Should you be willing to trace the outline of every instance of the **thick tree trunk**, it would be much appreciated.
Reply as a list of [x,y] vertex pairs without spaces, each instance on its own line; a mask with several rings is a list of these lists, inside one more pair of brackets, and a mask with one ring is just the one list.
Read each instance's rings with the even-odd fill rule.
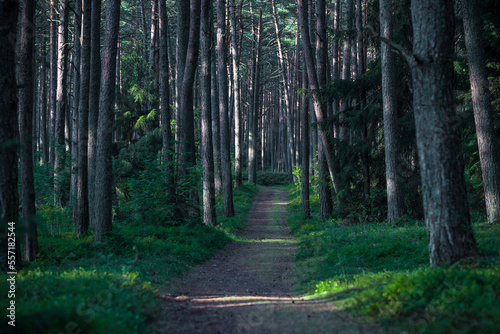
[[61,205],[65,205],[64,194],[64,190],[61,186],[63,182],[60,175],[64,168],[65,144],[65,135],[64,131],[65,117],[67,105],[67,88],[68,42],[69,5],[67,0],[60,2],[60,7],[58,41],[57,78],[56,106],[55,123],[55,145],[54,168],[54,199],[56,204]]
[[211,226],[216,225],[215,195],[214,172],[214,165],[212,139],[211,98],[211,42],[210,15],[212,14],[211,5],[211,0],[202,0],[201,9],[201,52],[202,56],[201,63],[201,128],[202,136],[201,140],[202,146],[203,186],[203,220],[206,225]]
[[166,0],[159,0],[159,10],[160,16],[159,21],[160,43],[160,101],[162,128],[162,141],[163,163],[166,176],[167,194],[169,198],[174,195],[175,191],[174,182],[173,157],[173,146],[171,126],[171,119],[169,73],[168,37],[168,17],[166,4]]
[[33,154],[32,150],[34,142],[32,125],[33,119],[33,106],[34,87],[33,64],[34,53],[33,44],[35,31],[34,18],[36,4],[34,0],[27,0],[23,2],[22,13],[20,56],[19,77],[19,83],[22,88],[19,89],[19,108],[20,112],[19,125],[21,143],[20,162],[20,173],[22,196],[22,208],[24,233],[23,244],[23,258],[28,261],[35,261],[38,250],[38,243],[37,236],[35,198],[33,166]]
[[217,55],[217,64],[219,92],[220,135],[221,168],[222,172],[223,213],[224,217],[230,217],[234,216],[234,210],[232,188],[232,176],[230,152],[228,104],[227,47],[225,38],[226,32],[226,7],[225,0],[217,0],[217,41],[216,45]]
[[112,154],[112,133],[114,118],[115,90],[116,84],[116,68],[118,36],[120,19],[120,0],[108,0],[106,8],[106,33],[103,46],[103,61],[99,107],[98,129],[96,157],[96,174],[95,178],[96,190],[96,194],[99,194],[99,200],[95,202],[95,216],[96,220],[94,241],[100,241],[105,240],[106,235],[112,230],[112,198],[113,193]]
[[[384,133],[387,200],[388,214],[387,218],[388,222],[393,222],[403,215],[404,206],[400,181],[402,175],[398,175],[400,168],[398,160],[399,153],[398,130],[397,94],[395,66],[395,55],[390,46],[382,41],[381,46],[382,89],[383,107]],[[393,35],[392,0],[380,0],[380,28],[381,36],[391,41]]]
[[231,11],[230,18],[231,44],[232,67],[233,85],[234,115],[235,124],[234,122],[235,164],[235,188],[242,185],[242,135],[240,131],[241,125],[240,94],[239,64],[239,59],[237,51],[236,17],[236,7],[235,0],[231,0],[230,11]]
[[454,12],[452,0],[412,0],[411,7],[413,27],[413,39],[414,45],[412,66],[414,97],[413,104],[414,108],[418,151],[422,182],[425,219],[429,243],[430,265],[446,265],[478,254],[477,248],[471,225],[464,176],[464,170],[460,142],[459,123],[454,108],[453,82]]
[[89,225],[95,227],[95,215],[96,201],[100,199],[98,195],[96,200],[95,190],[96,186],[95,180],[96,166],[96,154],[97,134],[99,107],[99,98],[101,74],[100,36],[101,12],[101,0],[92,0],[91,27],[90,81],[89,94],[88,147],[88,181],[89,186],[88,190],[89,210]]
[[[8,234],[13,231],[8,229],[14,223],[15,230],[20,231],[17,223],[19,218],[18,170],[18,156],[17,151],[19,143],[19,133],[18,129],[16,75],[15,77],[16,59],[15,54],[17,36],[16,32],[19,6],[19,1],[12,0],[0,2],[0,16],[1,20],[0,29],[0,135],[2,139],[0,145],[0,175],[3,175],[0,184],[0,268],[2,272],[15,271],[13,267],[9,267],[8,254]],[[20,265],[21,255],[19,241],[20,234],[16,232],[15,255],[16,268]]]
[[487,217],[489,223],[500,221],[500,150],[498,142],[498,138],[495,133],[493,118],[494,111],[491,104],[491,100],[489,88],[488,76],[484,54],[484,44],[482,38],[482,23],[480,13],[480,1],[474,0],[463,0],[462,3],[463,8],[462,12],[468,61],[474,113],[477,137],[481,166],[486,205]]
[[77,210],[76,233],[77,236],[87,235],[89,224],[88,178],[88,140],[89,100],[90,76],[91,40],[91,8],[92,0],[82,0],[82,32],[81,37],[82,41],[81,50],[80,93],[78,128],[79,128],[77,171],[78,175],[77,180]]

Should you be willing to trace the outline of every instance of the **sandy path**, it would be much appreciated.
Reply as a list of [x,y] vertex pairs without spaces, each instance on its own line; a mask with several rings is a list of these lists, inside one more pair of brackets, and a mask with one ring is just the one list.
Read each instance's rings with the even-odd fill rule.
[[286,191],[274,188],[262,188],[256,197],[249,215],[247,227],[240,235],[242,242],[233,242],[220,251],[211,259],[203,264],[192,269],[186,276],[175,280],[168,288],[168,293],[163,294],[162,317],[157,326],[157,333],[343,333],[359,333],[376,332],[374,327],[354,321],[347,313],[338,311],[331,303],[319,300],[311,301],[294,296],[292,287],[295,278],[294,259],[297,246],[286,223]]

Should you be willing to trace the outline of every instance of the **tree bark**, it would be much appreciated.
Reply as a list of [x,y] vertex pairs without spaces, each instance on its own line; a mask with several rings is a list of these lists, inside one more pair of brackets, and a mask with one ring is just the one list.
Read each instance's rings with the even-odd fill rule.
[[[326,9],[325,0],[316,0],[316,38],[316,68],[318,79],[319,88],[324,90],[327,80],[327,57],[328,50],[326,28]],[[332,213],[333,207],[332,196],[330,186],[331,180],[328,174],[328,166],[326,160],[324,146],[320,140],[318,143],[318,190],[320,206],[320,217],[326,217]],[[318,122],[317,126],[319,133],[321,127],[325,127],[325,125]],[[327,106],[325,102],[321,102],[323,110],[326,110]]]
[[99,98],[101,74],[100,34],[101,16],[101,0],[92,0],[91,21],[91,37],[90,73],[89,101],[88,140],[88,171],[89,186],[88,190],[89,210],[89,225],[95,227],[96,192],[95,191],[96,185],[95,181],[96,165],[96,154],[97,134],[99,107]]
[[231,0],[230,11],[230,21],[231,43],[232,68],[233,80],[234,117],[235,121],[234,125],[235,161],[235,188],[242,186],[242,136],[240,131],[241,125],[240,94],[239,64],[239,59],[237,51],[236,17],[236,5],[235,0]]
[[201,123],[202,139],[201,137],[202,149],[203,183],[203,220],[206,225],[211,226],[216,225],[215,195],[214,172],[214,165],[212,139],[211,99],[211,41],[210,16],[212,12],[211,7],[211,0],[202,0],[201,9],[201,55],[202,53],[201,66]]
[[221,159],[222,181],[223,205],[223,216],[230,217],[234,216],[234,210],[232,188],[232,176],[230,152],[228,104],[227,47],[225,38],[226,32],[226,5],[225,0],[217,0],[217,42],[216,44],[218,72],[220,128],[220,145]]
[[73,78],[74,82],[73,91],[73,106],[71,114],[72,129],[71,142],[71,154],[72,160],[71,165],[70,204],[72,212],[72,219],[74,223],[78,220],[77,201],[78,165],[78,153],[79,133],[78,129],[79,125],[78,119],[79,113],[80,91],[80,67],[81,45],[81,29],[82,7],[82,0],[76,0],[75,3],[74,54],[72,64],[73,62]]
[[49,150],[49,157],[51,166],[54,167],[55,153],[55,143],[54,139],[55,135],[55,125],[56,103],[57,79],[57,53],[58,47],[57,42],[58,38],[57,27],[57,23],[58,19],[56,9],[56,0],[51,0],[50,15],[50,82],[49,91],[50,89],[49,98],[49,143],[50,141]]
[[83,14],[81,28],[82,26],[81,40],[82,38],[81,53],[80,89],[79,116],[78,160],[77,162],[78,166],[77,189],[77,211],[76,236],[82,236],[87,234],[89,225],[89,210],[88,187],[88,152],[89,110],[90,69],[91,47],[91,8],[92,0],[82,0],[82,10]]
[[[385,153],[386,186],[387,192],[387,203],[388,213],[387,218],[388,222],[394,222],[403,215],[404,206],[401,186],[400,181],[401,175],[398,175],[400,168],[398,160],[399,153],[398,130],[397,92],[395,70],[395,55],[390,46],[382,41],[381,46],[382,89]],[[380,0],[380,28],[381,36],[391,41],[393,35],[392,0]]]
[[462,3],[463,8],[462,12],[469,70],[476,130],[482,173],[487,215],[488,222],[491,223],[500,221],[500,151],[497,137],[495,131],[493,117],[494,109],[492,108],[489,88],[488,75],[484,53],[484,43],[482,39],[482,23],[480,14],[479,1],[475,0],[463,0]]
[[120,18],[120,0],[108,0],[106,10],[106,33],[103,46],[103,62],[99,103],[99,108],[96,165],[95,188],[96,194],[99,194],[99,200],[95,202],[95,216],[96,220],[94,242],[103,241],[112,228],[112,198],[113,193],[112,154],[112,133],[114,118],[114,111],[116,79],[117,48]]
[[[310,150],[309,129],[309,103],[303,93],[301,103],[302,107],[301,116],[301,125],[302,131],[301,135],[302,155],[302,215],[304,219],[310,218],[310,210],[309,169],[310,169],[309,162]],[[302,71],[302,87],[308,87],[307,76],[306,71]],[[296,57],[299,57],[298,52]]]
[[[17,108],[18,104],[15,73],[16,63],[15,53],[17,36],[16,31],[18,16],[19,2],[15,0],[0,2],[0,15],[1,21],[0,30],[0,136],[2,140],[0,144],[0,175],[3,175],[0,184],[0,268],[2,272],[15,271],[8,266],[8,243],[9,223],[15,223],[16,230],[19,231],[17,224],[19,218],[18,170],[18,156],[17,152],[19,141],[18,121]],[[19,245],[19,233],[16,233],[15,254],[16,268],[20,264],[21,256]]]
[[174,181],[172,133],[171,128],[171,114],[170,101],[169,66],[168,43],[168,18],[166,0],[159,0],[159,10],[160,16],[159,20],[160,40],[160,103],[162,126],[162,146],[164,170],[166,176],[167,194],[170,199],[175,193]]
[[189,38],[190,12],[190,2],[186,0],[177,0],[177,32],[176,41],[177,45],[176,50],[176,82],[175,101],[176,109],[175,113],[176,117],[175,130],[175,138],[178,143],[177,145],[176,152],[178,152],[179,138],[179,119],[183,118],[179,113],[180,104],[179,103],[179,99],[182,89],[182,83],[184,75]]
[[33,122],[33,106],[34,86],[33,65],[34,51],[33,46],[35,30],[34,20],[35,8],[36,7],[35,0],[27,0],[23,2],[22,13],[20,55],[19,78],[19,83],[21,87],[19,90],[19,108],[20,112],[19,125],[21,143],[20,162],[20,173],[22,196],[22,207],[24,234],[23,243],[23,258],[28,261],[35,261],[38,250],[34,183],[33,164],[33,153],[32,151],[34,142],[32,122]]
[[425,220],[429,244],[430,265],[446,265],[478,254],[476,243],[472,230],[464,177],[464,170],[460,142],[459,124],[454,108],[453,81],[454,72],[453,65],[454,41],[454,12],[452,0],[412,0],[411,5],[414,47],[411,67],[412,69],[414,96],[413,104],[414,108],[418,150],[423,192]]
[[64,131],[65,117],[67,105],[67,82],[68,48],[67,44],[68,36],[69,12],[69,5],[67,0],[63,0],[60,4],[58,43],[57,76],[56,104],[55,125],[55,136],[54,175],[54,199],[56,204],[61,205],[65,205],[64,194],[64,190],[61,185],[63,181],[59,177],[64,168],[65,144],[65,135]]

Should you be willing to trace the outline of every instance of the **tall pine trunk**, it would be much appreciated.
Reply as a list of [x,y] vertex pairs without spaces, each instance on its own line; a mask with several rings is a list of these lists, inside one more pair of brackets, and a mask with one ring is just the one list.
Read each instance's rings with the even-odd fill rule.
[[116,79],[117,48],[120,18],[120,0],[108,0],[106,10],[106,33],[103,46],[103,62],[99,103],[98,132],[97,140],[95,188],[96,194],[99,194],[99,200],[95,202],[95,216],[96,220],[94,241],[100,241],[105,240],[106,236],[112,229],[112,201],[113,193],[112,154],[112,133],[114,118],[114,111]]
[[234,109],[234,120],[235,118],[234,127],[235,167],[235,188],[242,185],[242,135],[240,131],[241,127],[240,92],[239,65],[239,59],[237,51],[236,17],[236,7],[235,0],[231,0],[230,11],[231,52],[232,60],[233,91]]
[[[398,130],[397,94],[395,66],[395,55],[390,46],[386,43],[382,41],[381,46],[382,89],[385,153],[385,160],[387,199],[388,214],[387,218],[388,222],[393,222],[403,215],[404,206],[400,181],[400,168],[398,160],[399,153]],[[391,41],[393,33],[392,4],[392,0],[380,0],[380,26],[381,36]]]
[[55,203],[61,205],[65,205],[64,194],[64,190],[62,187],[63,181],[61,177],[65,164],[64,160],[65,152],[65,135],[64,131],[66,110],[67,106],[67,86],[68,48],[69,4],[67,0],[63,0],[60,4],[58,43],[57,76],[56,104],[55,125],[55,137],[54,176],[54,195]]
[[166,0],[159,0],[159,11],[160,55],[160,103],[162,127],[162,145],[164,172],[166,176],[167,194],[170,199],[173,196],[175,191],[174,185],[173,152],[171,124],[171,114],[170,101],[169,66],[168,43],[168,16],[166,4]]
[[493,118],[494,109],[491,104],[488,77],[484,52],[484,43],[482,39],[482,23],[480,13],[480,1],[474,0],[463,0],[462,3],[463,8],[462,12],[468,61],[474,113],[477,137],[481,166],[486,205],[487,217],[489,224],[500,220],[500,151],[498,142],[498,138],[495,132]]
[[[13,226],[8,223],[17,223],[19,218],[18,172],[18,157],[17,150],[19,143],[18,118],[17,111],[18,106],[15,69],[16,65],[16,58],[15,53],[17,36],[16,32],[19,7],[19,1],[12,0],[0,2],[0,16],[2,20],[0,27],[0,111],[0,137],[2,141],[0,145],[0,175],[3,175],[0,184],[0,268],[2,272],[15,271],[13,267],[9,268],[7,259],[8,241],[7,237],[9,232],[8,228]],[[17,268],[20,263],[21,255],[19,244],[19,238],[16,238],[15,251]]]
[[79,129],[77,171],[78,175],[77,180],[77,209],[76,236],[82,236],[87,234],[89,225],[89,210],[88,187],[88,157],[89,103],[90,73],[91,47],[91,8],[92,0],[82,0],[82,12],[81,37],[82,41],[81,50],[80,91],[79,113],[78,126]]
[[412,71],[414,95],[413,100],[418,150],[423,192],[425,220],[429,244],[430,265],[446,265],[478,254],[476,243],[472,230],[464,177],[464,169],[460,141],[459,124],[454,107],[453,81],[454,73],[453,63],[454,45],[454,12],[452,0],[412,0],[411,7],[413,27],[413,44]]
[[211,226],[216,225],[215,196],[214,171],[214,165],[212,139],[211,96],[211,41],[210,16],[212,12],[211,7],[211,0],[202,0],[201,9],[201,52],[202,56],[201,61],[201,128],[202,136],[201,140],[202,146],[203,186],[203,220],[206,225]]
[[99,107],[99,98],[101,74],[100,38],[101,32],[100,26],[101,22],[101,0],[92,0],[91,25],[91,34],[90,77],[89,97],[88,144],[88,175],[89,185],[88,189],[89,211],[89,226],[95,226],[95,216],[96,200],[99,200],[100,196],[96,197],[95,193],[96,154],[97,134]]
[[221,168],[222,172],[223,213],[225,217],[230,217],[234,216],[234,212],[232,182],[232,173],[231,166],[229,129],[228,86],[227,55],[226,32],[226,5],[225,0],[217,0],[217,41],[216,45],[217,57],[217,65],[219,92],[220,135]]
[[[21,87],[19,90],[19,108],[20,112],[19,125],[21,143],[20,160],[20,173],[22,196],[21,204],[22,208],[24,233],[23,244],[23,258],[28,261],[35,261],[38,250],[38,246],[36,220],[35,196],[33,166],[33,148],[34,142],[32,122],[33,122],[33,112],[34,80],[33,71],[34,51],[33,47],[35,28],[34,24],[35,4],[35,0],[27,0],[23,2],[22,12],[20,56],[19,73],[19,83]],[[1,109],[3,114],[5,109]]]

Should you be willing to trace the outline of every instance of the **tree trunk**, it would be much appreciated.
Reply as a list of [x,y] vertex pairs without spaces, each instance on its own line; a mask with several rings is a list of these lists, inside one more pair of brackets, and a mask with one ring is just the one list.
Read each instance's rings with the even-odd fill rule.
[[[310,153],[309,151],[310,147],[309,134],[309,102],[303,94],[302,97],[301,125],[302,131],[301,135],[302,155],[302,215],[304,219],[310,218],[310,211],[309,174],[309,157]],[[302,71],[302,87],[308,87],[307,76],[306,71]],[[300,55],[297,53],[297,58]]]
[[34,78],[33,74],[34,36],[35,32],[34,19],[35,9],[36,5],[34,0],[27,0],[23,2],[22,13],[21,36],[19,72],[19,83],[22,88],[19,89],[19,108],[20,112],[19,125],[21,145],[20,158],[20,173],[22,196],[22,207],[24,234],[23,243],[23,256],[26,261],[35,261],[37,256],[38,248],[36,217],[35,198],[32,149],[34,143],[32,121],[33,123],[33,114]]
[[96,164],[95,188],[96,194],[99,194],[99,200],[95,202],[95,216],[96,220],[94,241],[100,241],[105,240],[106,235],[112,230],[112,198],[113,193],[112,154],[112,133],[114,118],[114,111],[116,79],[117,48],[120,18],[120,0],[108,0],[106,8],[106,33],[103,46],[103,62],[101,84],[99,103],[99,109]]
[[[216,52],[211,52],[212,59],[211,64],[211,83],[212,125],[212,136],[214,163],[214,176],[215,190],[217,194],[221,193],[222,187],[222,174],[221,167],[220,144],[220,126],[218,98],[218,90],[217,86],[218,84],[216,66]],[[213,43],[213,24],[211,21],[210,25],[212,40]]]
[[80,89],[79,116],[78,160],[77,162],[78,166],[77,191],[77,212],[76,235],[79,236],[87,235],[89,224],[88,178],[88,160],[89,102],[90,74],[91,42],[91,8],[92,0],[82,0],[82,29],[81,40],[82,38],[81,53]]
[[285,57],[282,44],[281,37],[281,33],[277,13],[275,0],[273,0],[272,3],[274,22],[277,41],[278,49],[278,58],[280,66],[281,78],[283,82],[283,90],[284,94],[285,106],[287,122],[287,135],[289,139],[286,144],[288,152],[288,162],[289,168],[286,170],[290,177],[292,177],[293,167],[296,163],[295,158],[293,143],[293,129],[291,120],[292,118],[292,111],[290,97],[289,83],[287,73],[287,65],[285,61]]
[[180,145],[179,134],[179,119],[183,118],[179,113],[180,107],[179,100],[182,89],[182,83],[184,76],[185,65],[189,39],[190,11],[190,2],[187,0],[177,0],[177,32],[176,41],[177,45],[176,50],[176,81],[175,102],[176,108],[175,113],[176,117],[175,130],[175,137],[177,144],[176,152],[178,152],[178,145]]
[[169,73],[168,37],[168,18],[166,0],[159,0],[159,10],[160,16],[159,20],[160,40],[160,102],[162,126],[162,146],[164,170],[166,176],[167,194],[170,199],[175,194],[174,180],[172,134],[171,127],[171,119]]
[[55,144],[54,140],[55,134],[55,125],[56,103],[57,79],[57,52],[58,48],[57,41],[58,40],[57,25],[58,18],[57,16],[56,5],[57,5],[55,0],[51,0],[50,17],[50,83],[49,90],[50,88],[49,99],[49,131],[50,153],[49,157],[51,166],[54,167],[55,153]]
[[235,137],[234,135],[235,146],[235,188],[236,188],[242,185],[242,136],[240,132],[241,125],[240,94],[239,64],[239,58],[237,52],[236,16],[236,7],[235,0],[231,0],[230,11],[231,9],[230,20],[231,42],[232,70],[233,78],[234,117],[235,121],[234,126]]
[[[387,194],[388,222],[394,222],[403,215],[404,206],[400,181],[401,175],[398,175],[400,168],[398,160],[399,153],[398,130],[397,92],[395,72],[395,55],[388,43],[381,42],[381,55],[383,111],[385,156],[386,184]],[[380,0],[380,28],[381,36],[391,41],[393,36],[392,0]]]
[[202,56],[201,63],[201,107],[202,155],[203,177],[203,220],[206,225],[211,226],[216,225],[215,194],[214,173],[214,165],[212,139],[211,96],[211,42],[210,15],[212,14],[211,5],[211,0],[202,0],[201,9],[201,52]]
[[64,196],[64,190],[61,186],[63,182],[60,175],[64,168],[65,144],[65,138],[64,127],[67,104],[67,79],[68,49],[67,44],[68,37],[69,11],[68,0],[63,0],[60,4],[58,43],[57,76],[56,104],[55,125],[55,136],[54,175],[54,199],[56,204],[61,205],[65,205]]
[[257,31],[254,30],[255,48],[255,55],[253,59],[252,69],[252,85],[251,104],[248,120],[249,124],[248,165],[248,182],[256,186],[257,176],[257,137],[258,135],[257,130],[258,120],[257,116],[259,108],[260,73],[260,51],[261,45],[262,23],[262,13],[260,11]]
[[[198,63],[200,34],[200,0],[191,0],[191,11],[190,15],[191,19],[189,37],[187,56],[185,63],[184,76],[182,82],[181,93],[179,99],[178,127],[179,131],[179,154],[180,174],[187,179],[190,179],[189,174],[190,168],[196,164],[196,153],[194,129],[193,91],[195,75]],[[193,183],[189,196],[196,203],[191,208],[189,215],[199,215],[197,204],[198,196],[196,187]]]
[[[17,151],[19,143],[19,135],[18,126],[16,77],[15,73],[16,61],[15,55],[17,34],[16,33],[19,5],[19,1],[0,1],[0,16],[2,20],[0,27],[0,135],[2,139],[0,146],[0,174],[2,178],[0,185],[0,268],[2,272],[15,271],[14,265],[10,268],[8,258],[8,234],[13,231],[9,229],[14,222],[14,227],[19,231],[17,224],[19,217],[18,210],[19,206],[18,181],[18,156]],[[15,240],[15,267],[19,267],[21,259],[21,254],[19,246],[19,238]],[[16,237],[21,234],[17,233]]]
[[452,0],[412,0],[411,7],[413,27],[413,39],[414,45],[412,67],[414,98],[413,102],[415,117],[416,131],[423,192],[425,219],[429,243],[430,265],[446,265],[478,254],[477,248],[471,225],[464,176],[464,170],[460,142],[459,123],[454,108],[453,81],[454,72],[453,65],[454,41],[454,12]]
[[[90,78],[89,96],[88,145],[88,171],[89,186],[88,190],[89,212],[89,225],[95,227],[95,221],[96,195],[95,191],[96,185],[95,181],[96,165],[96,154],[97,134],[99,107],[99,98],[101,74],[100,36],[101,12],[101,0],[92,0],[91,27],[91,33]],[[96,199],[99,200],[99,195]]]
[[[319,94],[319,86],[317,77],[309,34],[309,28],[306,20],[308,11],[306,0],[297,0],[298,11],[299,15],[299,22],[301,31],[305,64],[309,82],[309,86],[313,97],[313,105],[317,122],[322,123],[325,119],[325,110],[324,106],[321,102],[321,98]],[[334,172],[333,149],[331,144],[325,131],[320,127],[318,131],[319,138],[322,142],[325,151],[325,155],[331,179],[335,180]],[[339,190],[333,189],[337,192]]]
[[[316,12],[317,16],[316,21],[316,64],[317,64],[316,68],[318,79],[319,88],[324,90],[327,80],[327,57],[328,50],[326,28],[326,11],[325,0],[318,0],[316,3]],[[326,160],[324,146],[321,141],[318,144],[318,190],[320,205],[320,216],[325,217],[331,214],[333,207],[332,196],[330,186],[331,180],[328,174],[328,168]],[[317,122],[318,132],[321,131],[321,127],[326,128],[325,125]],[[321,102],[324,111],[327,107],[325,102]]]
[[46,39],[45,35],[42,35],[41,66],[40,83],[41,87],[41,91],[40,93],[42,101],[40,108],[40,138],[42,154],[42,161],[45,168],[47,168],[49,161],[49,143],[47,127],[48,124],[47,119],[47,79],[47,60]]
[[70,201],[73,222],[78,221],[77,200],[78,166],[78,140],[79,133],[78,129],[79,123],[78,124],[80,94],[80,67],[81,45],[81,29],[82,7],[82,0],[75,0],[75,7],[74,50],[73,63],[73,78],[74,82],[73,91],[73,106],[71,114],[72,129],[71,142],[71,155],[72,159],[71,166]]
[[498,142],[498,138],[495,133],[493,118],[494,111],[491,104],[491,100],[489,88],[488,75],[484,53],[484,44],[482,38],[482,24],[479,5],[481,1],[471,0],[463,0],[462,3],[463,8],[462,12],[468,61],[474,113],[477,137],[482,174],[486,205],[487,217],[489,223],[500,221],[500,151]]
[[226,7],[225,0],[217,0],[217,40],[216,47],[217,55],[219,95],[220,132],[220,145],[221,159],[222,181],[223,203],[223,213],[225,217],[230,217],[234,216],[234,210],[232,188],[232,176],[230,152],[228,105],[227,48],[225,37],[226,33]]

